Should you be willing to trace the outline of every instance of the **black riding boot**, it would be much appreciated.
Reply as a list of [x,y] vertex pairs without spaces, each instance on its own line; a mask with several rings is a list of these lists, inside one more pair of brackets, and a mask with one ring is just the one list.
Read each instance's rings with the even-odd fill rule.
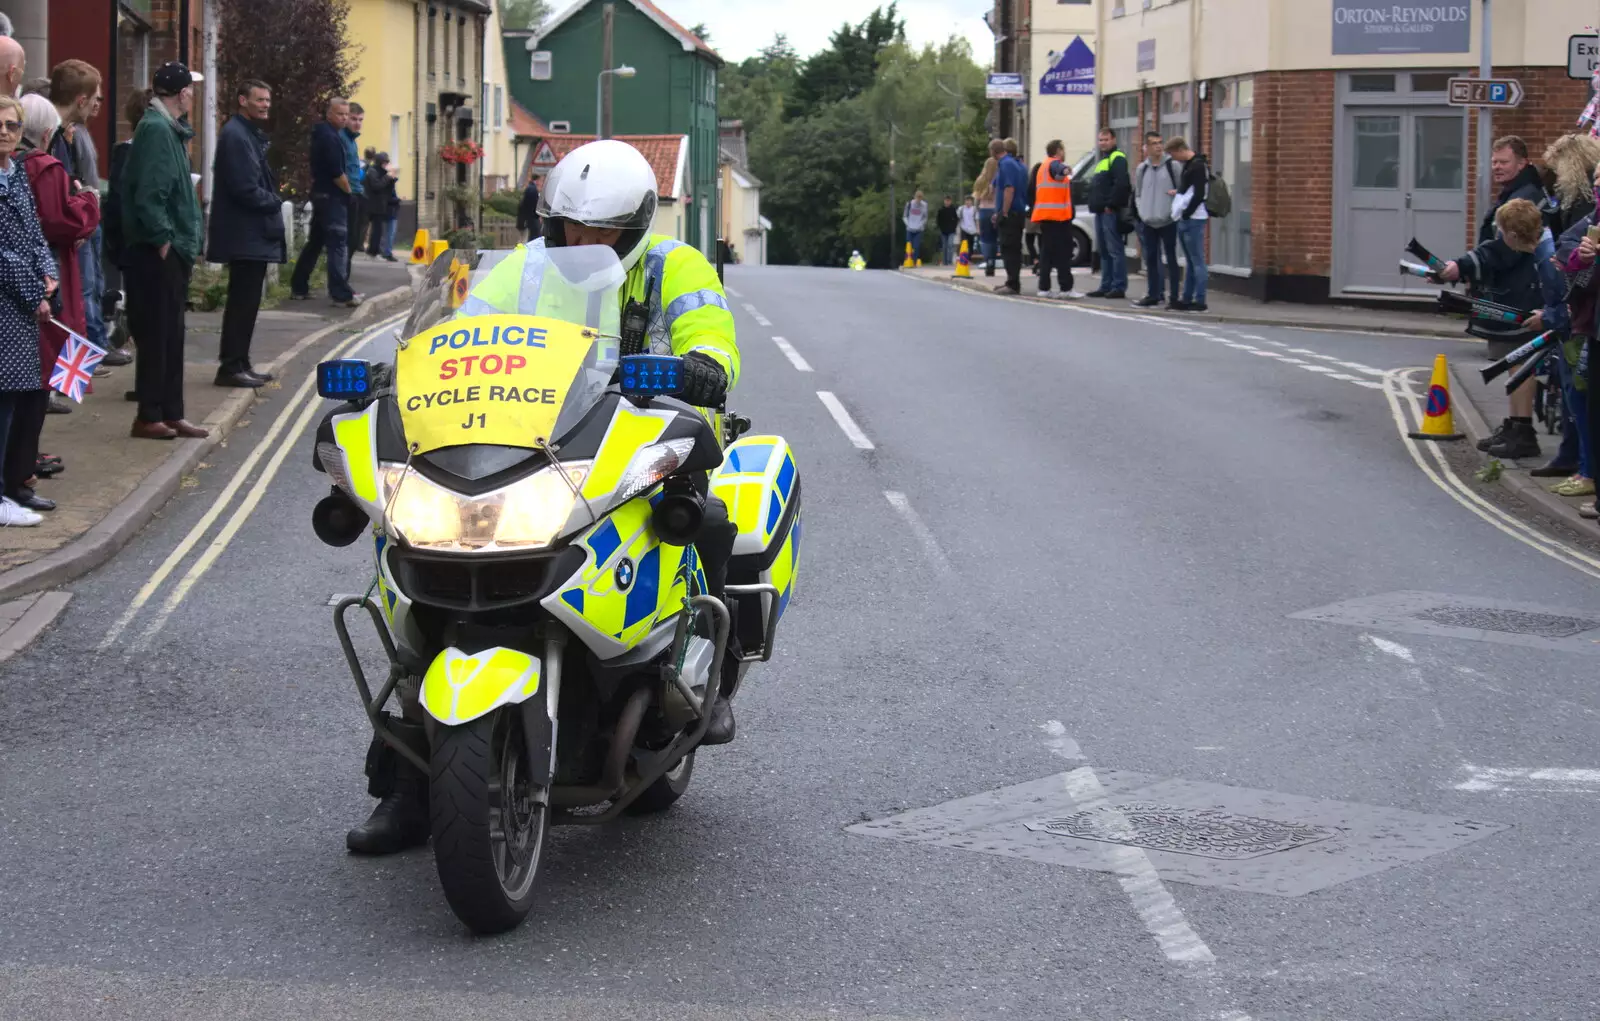
[[[729,519],[726,504],[719,498],[712,496],[707,500],[704,518],[695,545],[706,573],[708,593],[726,602],[725,588],[728,564],[737,534],[737,528]],[[736,727],[726,684],[721,684],[712,711],[712,720],[702,741],[703,745],[717,745],[729,743],[734,739]],[[737,636],[730,632],[725,660],[734,660],[740,652]],[[724,676],[733,676],[725,665]]]
[[[366,773],[369,779],[369,793],[380,800],[368,819],[347,833],[347,846],[352,853],[370,855],[387,855],[427,843],[430,830],[428,795],[429,779],[406,758],[375,736],[367,754]],[[393,718],[385,714],[387,726],[410,747],[426,757],[428,750],[426,735],[421,724]]]

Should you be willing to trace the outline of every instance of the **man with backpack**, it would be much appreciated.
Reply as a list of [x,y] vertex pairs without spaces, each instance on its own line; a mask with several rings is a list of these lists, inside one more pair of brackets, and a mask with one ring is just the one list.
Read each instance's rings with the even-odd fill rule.
[[1209,166],[1206,157],[1195,153],[1182,138],[1172,138],[1166,146],[1167,155],[1180,166],[1177,189],[1172,208],[1179,244],[1182,248],[1187,268],[1181,295],[1174,308],[1180,311],[1207,311],[1206,292],[1208,277],[1205,249],[1207,223],[1211,213],[1208,205],[1213,199]]
[[[1171,210],[1178,192],[1179,180],[1176,165],[1164,152],[1161,135],[1155,131],[1145,134],[1146,159],[1137,168],[1133,189],[1148,283],[1147,296],[1134,304],[1142,308],[1152,308],[1161,304],[1166,284],[1170,278],[1170,299],[1166,308],[1176,311],[1180,304],[1181,277],[1177,260],[1177,227]],[[1164,253],[1166,270],[1164,278],[1162,262]]]

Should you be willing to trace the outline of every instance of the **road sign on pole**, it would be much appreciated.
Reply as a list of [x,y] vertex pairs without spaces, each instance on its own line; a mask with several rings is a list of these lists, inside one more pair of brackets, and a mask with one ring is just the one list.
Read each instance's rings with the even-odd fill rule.
[[1506,79],[1449,78],[1449,105],[1471,107],[1492,107],[1509,108],[1519,106],[1524,96],[1524,91],[1519,81]]

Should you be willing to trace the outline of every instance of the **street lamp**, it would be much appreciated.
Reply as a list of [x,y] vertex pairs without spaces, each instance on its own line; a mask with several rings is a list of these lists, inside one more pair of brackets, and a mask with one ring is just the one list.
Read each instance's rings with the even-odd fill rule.
[[638,73],[633,66],[623,65],[615,68],[600,70],[597,80],[597,105],[596,134],[598,138],[609,137],[610,133],[603,121],[604,94],[603,87],[606,76],[611,75],[621,78],[632,78]]

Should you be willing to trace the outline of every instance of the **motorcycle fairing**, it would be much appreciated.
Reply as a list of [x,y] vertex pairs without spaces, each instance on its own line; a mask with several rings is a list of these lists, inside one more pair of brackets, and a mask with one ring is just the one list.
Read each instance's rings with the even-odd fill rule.
[[470,654],[454,647],[444,649],[427,669],[421,689],[421,706],[435,719],[444,724],[459,725],[480,717],[502,706],[523,702],[538,691],[541,672],[539,658],[520,651],[499,646]]

